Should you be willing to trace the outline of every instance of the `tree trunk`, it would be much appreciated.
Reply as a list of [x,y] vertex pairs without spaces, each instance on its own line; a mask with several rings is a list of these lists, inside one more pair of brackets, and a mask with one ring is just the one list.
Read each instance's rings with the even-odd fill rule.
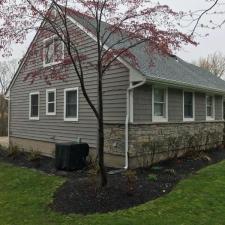
[[98,82],[98,116],[99,114],[98,121],[98,131],[97,136],[98,134],[97,141],[97,147],[98,151],[99,165],[101,177],[101,186],[103,187],[107,185],[107,177],[104,164],[104,128],[103,109],[103,100],[102,81],[102,76],[100,64],[99,62]]
[[103,119],[102,121],[98,121],[98,150],[99,164],[101,179],[101,186],[103,187],[107,185],[107,177],[104,164],[104,132]]

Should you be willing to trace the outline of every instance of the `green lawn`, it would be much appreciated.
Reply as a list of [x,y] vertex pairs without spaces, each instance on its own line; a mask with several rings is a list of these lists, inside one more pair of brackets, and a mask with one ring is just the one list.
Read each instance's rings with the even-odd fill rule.
[[89,225],[106,225],[110,224],[117,225],[121,224],[132,225],[146,225],[150,224],[155,225],[161,224],[170,225],[180,225],[189,224],[198,225],[203,224],[218,225],[225,224],[225,161],[216,165],[214,165],[202,170],[196,175],[179,183],[173,192],[166,196],[134,208],[113,213],[103,214],[97,214],[88,216],[76,215],[61,215],[50,210],[47,205],[52,201],[53,192],[64,182],[64,179],[54,176],[49,176],[45,174],[28,169],[15,167],[7,164],[0,163],[0,225],[76,225],[80,224]]

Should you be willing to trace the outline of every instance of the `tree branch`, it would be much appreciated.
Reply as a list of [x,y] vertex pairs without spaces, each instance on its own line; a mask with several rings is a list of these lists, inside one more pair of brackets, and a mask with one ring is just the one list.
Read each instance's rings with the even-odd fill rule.
[[214,8],[217,4],[219,0],[216,0],[211,7],[210,7],[201,13],[197,20],[197,21],[192,31],[190,36],[194,36],[192,35],[194,34],[197,27],[201,19],[204,15],[205,14]]

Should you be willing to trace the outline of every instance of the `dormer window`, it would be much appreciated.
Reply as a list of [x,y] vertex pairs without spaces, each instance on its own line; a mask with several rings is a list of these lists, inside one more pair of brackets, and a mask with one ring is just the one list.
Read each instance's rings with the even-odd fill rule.
[[44,67],[54,65],[61,63],[64,58],[64,47],[63,43],[60,39],[60,38],[54,35],[55,36],[53,36],[49,38],[44,40],[44,50],[43,55],[44,55],[43,59],[43,63]]

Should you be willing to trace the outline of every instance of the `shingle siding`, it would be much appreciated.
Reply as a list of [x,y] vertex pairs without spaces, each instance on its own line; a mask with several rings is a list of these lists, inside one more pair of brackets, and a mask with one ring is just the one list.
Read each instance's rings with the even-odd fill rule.
[[223,112],[222,107],[223,101],[222,96],[220,96],[216,95],[215,98],[215,119],[217,120],[221,120],[223,119],[222,110]]
[[[78,136],[84,141],[89,143],[92,147],[96,147],[96,141],[97,125],[95,117],[91,109],[87,103],[82,93],[78,79],[71,65],[67,66],[65,72],[61,71],[68,77],[65,81],[57,80],[52,80],[50,86],[42,79],[37,79],[31,86],[30,81],[24,81],[24,78],[28,73],[44,67],[41,58],[34,55],[30,55],[27,62],[24,65],[10,91],[11,107],[10,130],[10,135],[14,137],[25,138],[44,141],[58,142],[75,140]],[[129,72],[127,68],[117,61],[103,77],[103,89],[104,121],[107,123],[113,122],[124,123],[126,114],[126,90],[129,85]],[[79,87],[79,118],[78,122],[64,122],[64,88]],[[84,70],[84,77],[88,95],[96,106],[97,100],[97,73],[93,66],[87,66]],[[40,120],[36,121],[29,120],[29,93],[35,91],[40,91]],[[90,63],[96,60],[96,43],[92,39],[82,32],[81,36],[82,40],[79,46],[86,54]],[[46,89],[50,88],[56,88],[56,116],[46,116]],[[41,49],[43,45],[43,39],[40,35],[37,39],[35,48]],[[31,60],[36,56],[35,63]],[[74,26],[71,22],[69,26]]]
[[183,91],[179,89],[169,88],[168,89],[168,121],[171,122],[182,122],[183,120]]
[[203,93],[201,93],[195,92],[195,120],[200,122],[201,121],[205,121],[206,119],[206,99],[205,101],[206,95]]
[[152,86],[148,85],[145,85],[134,89],[133,96],[133,110],[134,116],[133,114],[134,120],[134,122],[151,122],[152,120]]

